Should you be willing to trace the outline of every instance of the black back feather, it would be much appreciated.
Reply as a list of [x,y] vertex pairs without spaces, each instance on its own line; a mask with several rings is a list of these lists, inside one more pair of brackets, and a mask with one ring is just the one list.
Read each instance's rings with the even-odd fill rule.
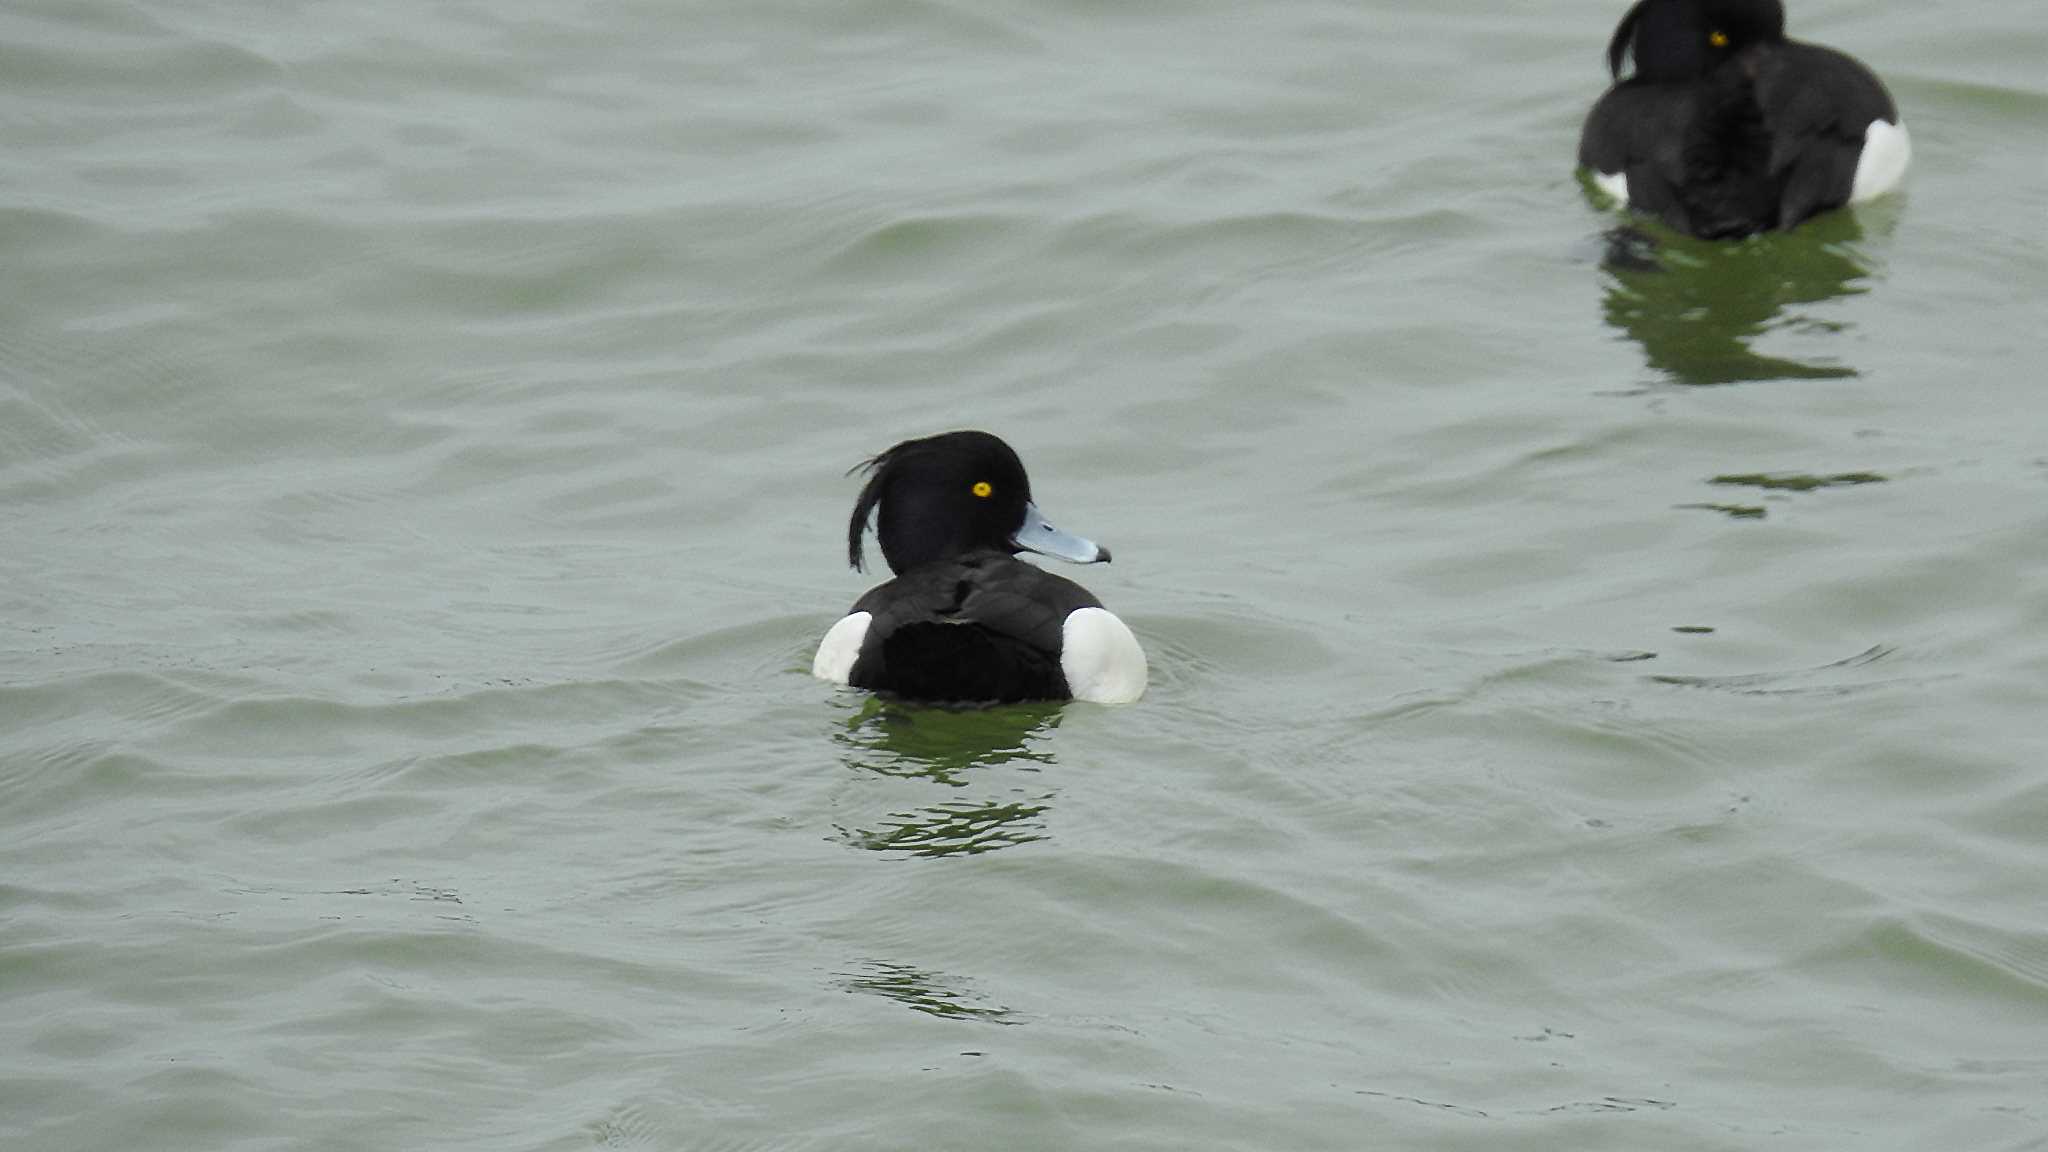
[[999,551],[981,551],[938,564],[926,565],[866,592],[850,610],[871,615],[861,650],[848,676],[850,685],[927,701],[970,702],[1063,699],[1071,695],[1061,663],[1066,618],[1081,607],[1100,607],[1100,601],[1080,585]]

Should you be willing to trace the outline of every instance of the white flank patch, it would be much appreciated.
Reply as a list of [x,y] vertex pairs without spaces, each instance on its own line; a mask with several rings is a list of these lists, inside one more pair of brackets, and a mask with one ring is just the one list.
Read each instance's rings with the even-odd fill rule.
[[1902,181],[1911,159],[1910,137],[1903,124],[1895,124],[1879,119],[1868,126],[1853,182],[1850,203],[1861,203],[1882,195],[1896,188]]
[[859,656],[872,616],[865,611],[850,614],[836,623],[821,641],[814,660],[812,672],[818,678],[843,685],[847,684],[852,670]]
[[1594,183],[1603,193],[1619,202],[1623,207],[1629,203],[1628,179],[1625,172],[1603,173],[1596,170],[1592,175]]
[[1145,655],[1129,628],[1115,615],[1102,608],[1088,607],[1070,613],[1063,624],[1062,669],[1074,699],[1105,704],[1131,703],[1141,697],[1147,685],[1148,669]]

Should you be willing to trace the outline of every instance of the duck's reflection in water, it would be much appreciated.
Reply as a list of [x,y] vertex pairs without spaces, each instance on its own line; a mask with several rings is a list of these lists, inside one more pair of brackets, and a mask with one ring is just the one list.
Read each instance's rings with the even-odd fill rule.
[[1607,323],[1643,347],[1649,366],[1682,385],[1710,385],[1785,379],[1835,379],[1856,377],[1858,372],[1835,355],[1816,362],[1772,357],[1752,351],[1752,342],[1779,330],[1843,334],[1848,325],[1809,314],[1800,307],[1865,293],[1871,275],[1854,248],[1863,234],[1853,215],[1845,210],[1817,218],[1788,233],[1771,233],[1738,242],[1711,242],[1631,225],[1608,232],[1602,264],[1607,282],[1602,309]]
[[953,1020],[1012,1025],[1024,1022],[1007,1007],[975,1002],[981,998],[956,986],[961,981],[945,974],[882,961],[865,961],[857,972],[842,974],[841,987],[848,991],[878,995],[925,1014]]
[[[1043,738],[1058,726],[1061,705],[1051,703],[1012,705],[978,709],[957,709],[905,704],[871,697],[835,736],[849,769],[882,776],[921,780],[958,789],[1001,783],[975,779],[994,767],[1034,774],[1054,759]],[[1004,794],[995,797],[946,801],[883,815],[872,827],[840,828],[843,841],[868,850],[923,857],[972,855],[1040,840],[1048,835],[1042,818],[1052,798],[1051,789],[1019,787],[1019,777],[1006,775]]]

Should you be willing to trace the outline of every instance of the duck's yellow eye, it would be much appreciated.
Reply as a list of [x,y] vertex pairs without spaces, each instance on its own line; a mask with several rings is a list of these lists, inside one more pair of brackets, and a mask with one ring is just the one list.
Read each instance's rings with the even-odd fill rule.
[[974,496],[981,498],[987,498],[991,496],[993,491],[992,485],[985,481],[974,483],[971,490]]
[[1726,48],[1730,42],[1728,36],[1722,31],[1717,30],[1710,33],[1709,40],[1710,44],[1716,48]]

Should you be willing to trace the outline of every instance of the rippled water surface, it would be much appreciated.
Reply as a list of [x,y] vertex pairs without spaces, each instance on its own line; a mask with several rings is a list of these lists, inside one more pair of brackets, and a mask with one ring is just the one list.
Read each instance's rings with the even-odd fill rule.
[[[11,1149],[1916,1149],[2048,1150],[2048,444],[2040,320],[2048,283],[2048,8],[1793,0],[1794,31],[1852,50],[1887,76],[1916,137],[1908,191],[1788,235],[1721,247],[1618,231],[1569,170],[1620,0],[1532,5],[1306,0],[1251,5],[922,0],[744,4],[10,0],[0,15],[0,1143]],[[808,677],[810,647],[867,582],[842,566],[852,464],[905,435],[984,426],[1018,445],[1052,516],[1115,547],[1117,564],[1081,573],[1152,653],[1153,689],[1139,705],[948,712],[888,706]]]

